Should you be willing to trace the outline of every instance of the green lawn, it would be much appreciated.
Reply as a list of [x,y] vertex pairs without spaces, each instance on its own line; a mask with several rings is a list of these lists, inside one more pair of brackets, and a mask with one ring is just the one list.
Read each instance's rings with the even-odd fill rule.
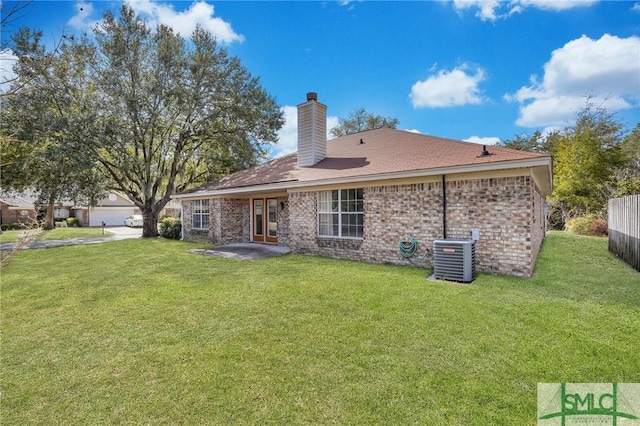
[[79,238],[91,238],[106,237],[114,235],[113,233],[105,230],[103,233],[101,228],[77,227],[70,227],[64,228],[56,228],[49,231],[43,231],[38,240],[42,241],[51,240],[59,240]]
[[23,231],[21,230],[11,230],[7,231],[3,231],[0,235],[0,244],[8,243],[12,243],[16,242],[19,236]]
[[[37,239],[42,241],[49,240],[57,240],[81,238],[90,238],[105,237],[114,235],[113,233],[105,230],[103,235],[101,228],[91,228],[69,227],[67,228],[58,228],[48,231],[43,231]],[[23,230],[13,230],[9,231],[4,231],[0,236],[0,244],[16,242],[20,234],[24,232]]]
[[471,285],[427,281],[425,270],[290,255],[246,263],[185,253],[187,248],[203,246],[163,239],[126,241],[20,252],[2,272],[2,358],[0,379],[2,424],[321,424],[536,425],[536,391],[538,382],[640,382],[640,275],[606,252],[607,240],[553,233],[546,238],[534,278],[524,279],[482,275]]

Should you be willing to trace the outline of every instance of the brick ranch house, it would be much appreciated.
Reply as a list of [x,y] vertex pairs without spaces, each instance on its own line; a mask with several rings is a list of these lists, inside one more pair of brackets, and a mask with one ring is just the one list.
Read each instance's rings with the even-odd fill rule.
[[399,255],[398,243],[412,236],[418,241],[420,258],[427,252],[422,265],[431,267],[433,241],[444,238],[471,239],[472,231],[477,229],[476,270],[527,277],[532,274],[545,231],[545,196],[552,192],[552,161],[550,156],[492,146],[488,149],[478,144],[383,128],[326,140],[326,106],[318,102],[316,93],[308,93],[306,102],[298,106],[298,152],[255,166],[174,196],[182,205],[183,240],[224,244],[234,242],[270,243],[288,246],[292,252],[369,262],[408,265],[410,261]]

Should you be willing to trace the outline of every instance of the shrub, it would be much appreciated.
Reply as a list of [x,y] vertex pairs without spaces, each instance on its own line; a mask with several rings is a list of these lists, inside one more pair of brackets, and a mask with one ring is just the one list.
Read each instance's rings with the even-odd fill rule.
[[592,214],[574,218],[567,221],[565,226],[565,230],[571,233],[579,235],[602,236],[608,235],[608,224],[606,220],[598,218]]
[[181,230],[182,226],[180,220],[172,217],[164,217],[160,222],[160,227],[159,232],[162,237],[169,239],[174,239],[178,240],[181,236]]
[[12,224],[2,224],[1,227],[2,231],[19,230],[30,229],[39,227],[40,226],[36,223],[16,223]]
[[602,237],[608,235],[608,222],[603,219],[595,219],[591,224],[589,228],[589,235]]
[[77,227],[79,226],[79,222],[77,218],[76,218],[71,217],[66,219],[67,225],[69,227]]
[[596,217],[592,215],[588,215],[569,219],[565,224],[565,230],[571,233],[579,235],[589,235],[589,230],[591,225],[596,219]]

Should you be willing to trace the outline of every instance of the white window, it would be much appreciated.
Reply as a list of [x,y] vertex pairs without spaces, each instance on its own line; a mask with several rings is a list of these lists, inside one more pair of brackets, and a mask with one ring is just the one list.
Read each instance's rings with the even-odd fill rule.
[[209,223],[209,204],[208,200],[191,200],[192,224],[192,229],[208,229]]
[[363,188],[359,189],[352,189],[325,191],[319,192],[318,205],[318,235],[322,237],[355,238],[363,239]]

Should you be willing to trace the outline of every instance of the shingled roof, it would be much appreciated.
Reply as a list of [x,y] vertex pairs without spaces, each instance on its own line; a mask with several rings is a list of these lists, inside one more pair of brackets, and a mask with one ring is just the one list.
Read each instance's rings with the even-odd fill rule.
[[279,188],[290,186],[301,186],[325,183],[334,180],[346,181],[371,180],[375,178],[388,178],[399,177],[399,174],[412,175],[430,175],[449,172],[500,169],[508,168],[546,166],[550,169],[551,159],[548,155],[492,146],[487,147],[488,155],[482,155],[483,147],[477,144],[387,128],[379,128],[336,138],[327,142],[327,155],[325,159],[310,167],[298,167],[297,154],[291,154],[230,175],[185,192],[181,195],[200,193],[215,194],[218,190],[227,193],[235,189],[277,184]]

